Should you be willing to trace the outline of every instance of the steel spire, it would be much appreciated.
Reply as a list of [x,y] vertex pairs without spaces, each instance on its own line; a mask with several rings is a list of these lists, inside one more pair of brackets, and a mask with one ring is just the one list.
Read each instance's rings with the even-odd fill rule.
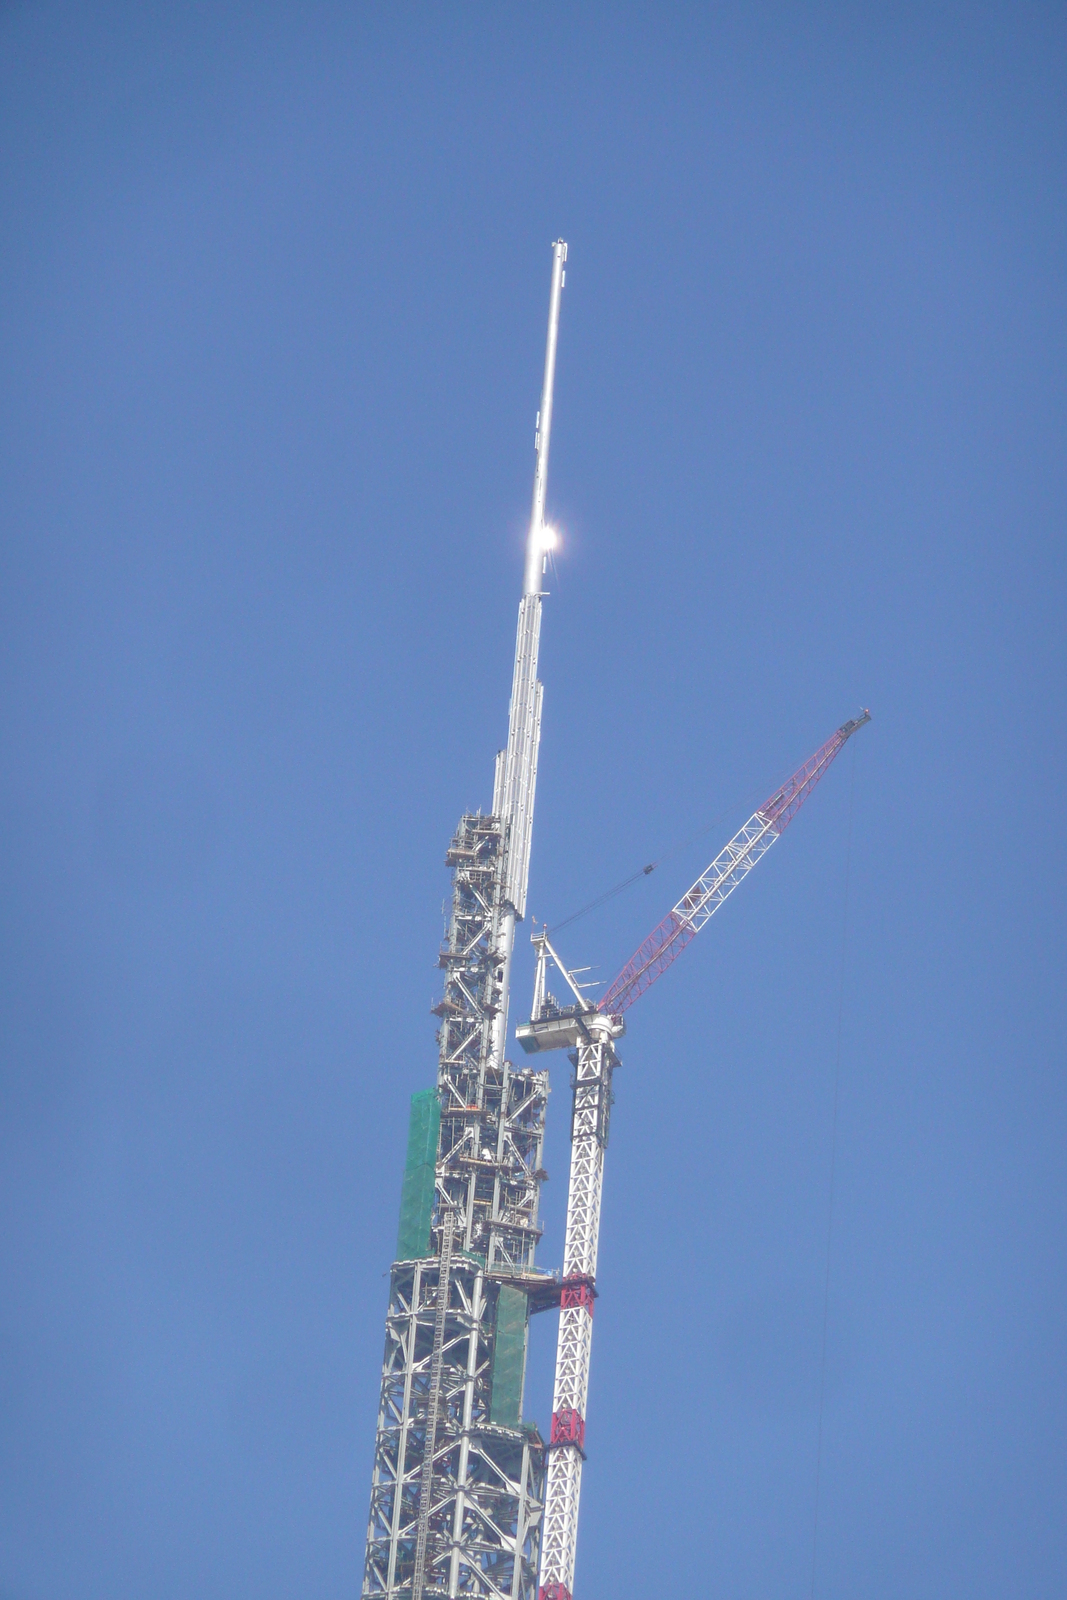
[[462,816],[446,856],[453,875],[450,918],[439,958],[445,992],[433,1009],[440,1021],[437,1085],[413,1097],[396,1258],[392,1267],[362,1600],[535,1600],[546,1466],[546,1444],[522,1415],[528,1316],[560,1302],[560,1283],[535,1267],[548,1073],[504,1058],[514,928],[525,912],[543,691],[537,677],[543,569],[549,543],[544,518],[558,328],[567,246],[559,239],[552,246],[552,280],[541,404],[535,427],[535,476],[518,620],[507,745],[497,756],[492,811]]

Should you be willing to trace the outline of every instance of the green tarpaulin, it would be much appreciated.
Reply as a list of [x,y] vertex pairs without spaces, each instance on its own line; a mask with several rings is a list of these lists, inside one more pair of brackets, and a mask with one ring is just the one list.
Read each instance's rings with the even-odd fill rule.
[[432,1217],[435,1189],[435,1170],[440,1120],[440,1106],[436,1090],[426,1090],[412,1096],[410,1114],[407,1156],[403,1180],[396,1260],[411,1260],[429,1256]]
[[521,1417],[527,1334],[528,1305],[526,1293],[505,1284],[501,1286],[498,1296],[492,1374],[491,1421],[504,1426],[519,1427]]

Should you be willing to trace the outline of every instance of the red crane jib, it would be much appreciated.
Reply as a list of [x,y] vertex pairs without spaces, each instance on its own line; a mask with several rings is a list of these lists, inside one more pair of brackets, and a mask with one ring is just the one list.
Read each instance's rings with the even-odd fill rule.
[[[728,858],[715,887],[719,903],[758,857],[752,854],[753,846],[766,841],[767,832],[779,837],[853,733],[871,719],[866,709],[861,716],[845,723],[757,811],[723,853],[725,857],[734,845],[738,848]],[[720,856],[649,935],[620,972],[596,1007],[604,1014],[619,1015],[653,984],[698,932],[704,921],[695,925],[691,918],[715,898],[708,881]],[[726,884],[724,892],[717,884]]]

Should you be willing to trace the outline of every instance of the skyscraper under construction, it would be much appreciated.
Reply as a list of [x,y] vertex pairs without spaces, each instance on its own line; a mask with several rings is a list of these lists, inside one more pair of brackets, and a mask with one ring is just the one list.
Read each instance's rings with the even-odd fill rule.
[[[544,565],[555,538],[544,519],[557,331],[567,246],[555,244],[542,402],[535,430],[536,472],[517,634],[507,747],[497,757],[491,814],[465,814],[447,852],[452,874],[452,914],[439,961],[444,973],[437,1086],[413,1097],[396,1260],[392,1268],[363,1593],[364,1600],[460,1596],[491,1600],[572,1600],[582,1479],[603,1173],[619,1040],[625,1032],[625,1012],[671,965],[779,838],[870,712],[848,720],[749,818],[634,953],[597,1003],[562,961],[544,928],[538,935],[532,1014],[516,1031],[527,1058],[563,1048],[574,1066],[571,1153],[562,1277],[538,1271],[535,1262],[548,1074],[504,1059],[514,932],[525,911],[541,713],[537,668]],[[547,1442],[521,1418],[529,1315],[552,1306],[560,1308],[551,1425]],[[545,988],[550,962],[570,995],[563,1006]]]
[[396,1257],[391,1273],[363,1589],[364,1600],[458,1596],[535,1600],[545,1481],[546,1444],[522,1413],[529,1314],[560,1303],[559,1281],[535,1268],[548,1073],[505,1060],[510,974],[516,926],[525,913],[543,692],[537,674],[544,565],[553,537],[544,520],[558,324],[568,246],[560,239],[552,247],[551,297],[541,405],[536,419],[534,492],[519,613],[507,745],[497,756],[491,811],[463,815],[446,854],[452,875],[451,914],[439,961],[443,976],[437,1085],[413,1096]]

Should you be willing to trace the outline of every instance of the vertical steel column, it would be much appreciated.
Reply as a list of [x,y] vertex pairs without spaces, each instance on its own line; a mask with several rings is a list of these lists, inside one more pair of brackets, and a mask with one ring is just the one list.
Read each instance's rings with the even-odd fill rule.
[[431,1364],[424,1453],[422,1461],[414,1570],[412,1582],[412,1600],[422,1600],[425,1581],[426,1556],[433,1483],[433,1468],[440,1402],[445,1327],[450,1293],[454,1219],[450,1209],[445,1216],[439,1262],[436,1316]]
[[516,924],[524,918],[528,879],[542,708],[542,686],[537,680],[543,573],[546,556],[544,515],[554,395],[554,381],[560,307],[567,255],[567,243],[558,239],[554,244],[548,328],[541,400],[535,430],[536,462],[530,525],[527,538],[523,593],[519,609],[507,745],[494,788],[494,798],[508,832],[504,890],[505,908],[501,923],[501,947],[504,959],[503,988],[504,1002],[493,1029],[493,1060],[497,1065],[503,1060],[507,1028],[507,1003]]

